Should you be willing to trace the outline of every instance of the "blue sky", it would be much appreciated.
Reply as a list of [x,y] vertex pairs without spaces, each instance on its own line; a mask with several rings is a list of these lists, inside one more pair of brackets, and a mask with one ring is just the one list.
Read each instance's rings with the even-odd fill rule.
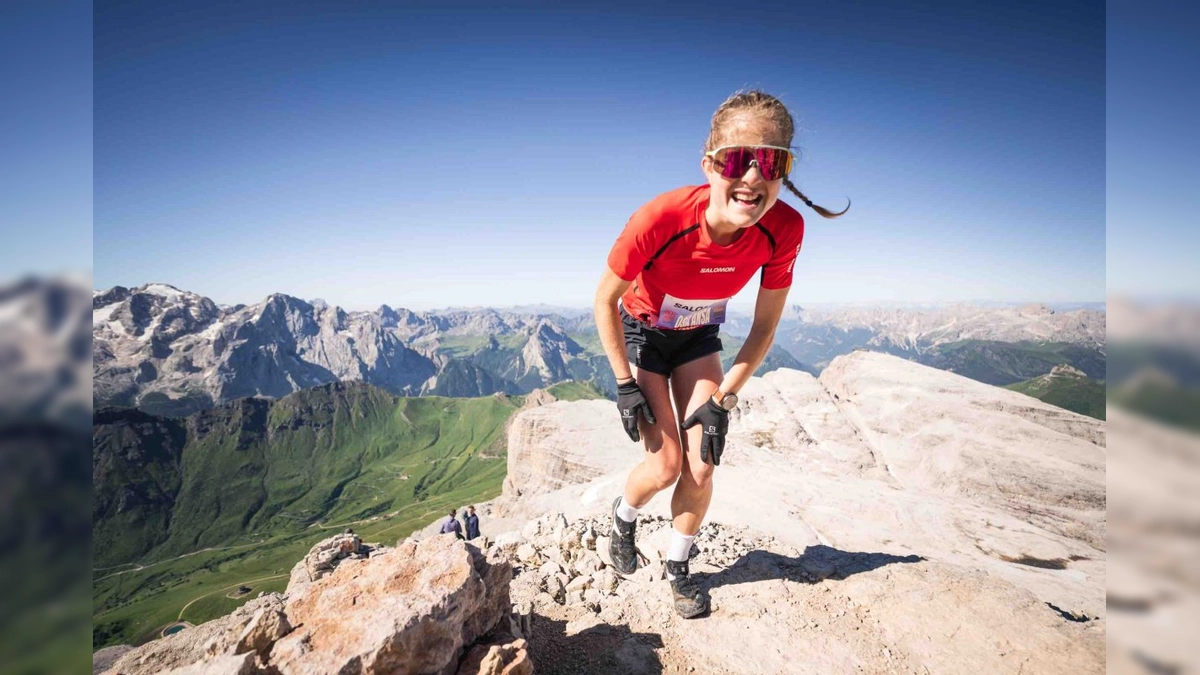
[[52,274],[85,272],[92,268],[92,15],[91,2],[62,2],[58,0],[11,0],[0,4],[0,137],[0,284],[26,273]]
[[1195,27],[1199,18],[1194,4],[1181,2],[1157,3],[1151,8],[1125,0],[1108,3],[1107,208],[1107,281],[1109,293],[1156,298],[1193,300],[1200,297],[1200,266],[1195,263],[1200,246],[1200,228],[1196,224],[1200,195],[1197,191],[1200,136],[1195,127],[1200,96],[1196,73],[1200,70],[1200,50],[1195,49]]
[[988,300],[1100,300],[1105,294],[1105,15],[1095,3],[968,8],[953,2],[916,9],[861,3],[816,3],[783,13],[775,6],[687,4],[668,10],[565,11],[534,8],[498,13],[476,7],[416,11],[377,3],[145,3],[100,4],[95,14],[94,113],[94,267],[96,288],[164,281],[227,302],[256,302],[275,290],[365,310],[383,303],[417,308],[534,303],[588,305],[609,248],[630,214],[649,198],[674,187],[702,182],[698,159],[713,108],[739,87],[759,87],[780,96],[799,118],[801,159],[793,178],[814,200],[836,208],[853,198],[851,214],[832,222],[805,211],[809,226],[791,297],[793,302]]

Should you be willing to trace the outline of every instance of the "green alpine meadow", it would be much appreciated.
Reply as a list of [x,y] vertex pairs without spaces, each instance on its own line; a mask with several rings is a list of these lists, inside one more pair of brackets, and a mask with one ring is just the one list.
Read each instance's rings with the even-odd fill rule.
[[1102,420],[1106,419],[1106,390],[1104,382],[1091,379],[1076,369],[1066,366],[1056,366],[1051,373],[1024,381],[1008,385],[1004,388],[1025,394],[1061,408]]
[[[261,592],[283,590],[291,568],[315,542],[350,526],[368,541],[395,542],[454,508],[498,497],[506,470],[505,425],[526,399],[502,394],[476,398],[402,397],[362,382],[338,382],[294,393],[279,399],[244,398],[181,418],[161,417],[130,408],[101,408],[93,415],[93,650],[112,644],[140,644],[178,620],[197,624],[224,614]],[[570,400],[603,397],[592,384],[568,382],[548,388],[553,397]]]

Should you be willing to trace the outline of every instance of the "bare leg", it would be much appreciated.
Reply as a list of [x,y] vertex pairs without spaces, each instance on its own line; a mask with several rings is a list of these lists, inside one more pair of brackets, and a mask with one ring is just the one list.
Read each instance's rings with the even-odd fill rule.
[[624,495],[626,503],[636,508],[642,508],[660,491],[674,484],[679,477],[682,465],[682,456],[678,424],[672,404],[667,377],[634,368],[634,375],[656,418],[656,424],[650,425],[643,419],[639,419],[639,429],[646,451],[641,462],[634,468],[627,479]]
[[[703,429],[698,425],[687,430],[681,438],[683,448],[681,474],[672,496],[672,512],[674,529],[685,535],[695,535],[699,529],[710,504],[713,490],[713,465],[701,461],[700,450]],[[711,354],[679,366],[672,374],[674,396],[680,419],[684,419],[703,405],[719,385],[723,377],[719,354]]]

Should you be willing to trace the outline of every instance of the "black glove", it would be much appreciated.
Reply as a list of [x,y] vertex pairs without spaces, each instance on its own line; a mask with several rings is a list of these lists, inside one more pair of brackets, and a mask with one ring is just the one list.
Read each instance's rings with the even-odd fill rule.
[[689,429],[697,424],[702,425],[703,435],[701,445],[701,458],[703,462],[710,463],[714,466],[718,466],[724,448],[729,419],[729,412],[718,405],[710,398],[707,402],[686,419],[682,425],[683,430]]
[[649,424],[657,424],[650,406],[636,382],[632,380],[626,383],[618,385],[617,389],[618,395],[617,404],[624,429],[633,442],[640,441],[637,419],[639,412]]

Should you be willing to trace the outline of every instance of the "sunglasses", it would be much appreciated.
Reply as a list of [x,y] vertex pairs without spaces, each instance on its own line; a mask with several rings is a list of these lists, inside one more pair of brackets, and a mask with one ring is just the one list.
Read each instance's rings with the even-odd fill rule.
[[738,179],[744,176],[751,166],[757,166],[762,177],[768,181],[780,179],[789,174],[792,168],[793,155],[787,147],[765,146],[725,146],[706,153],[707,157],[711,158],[723,177],[731,179]]

